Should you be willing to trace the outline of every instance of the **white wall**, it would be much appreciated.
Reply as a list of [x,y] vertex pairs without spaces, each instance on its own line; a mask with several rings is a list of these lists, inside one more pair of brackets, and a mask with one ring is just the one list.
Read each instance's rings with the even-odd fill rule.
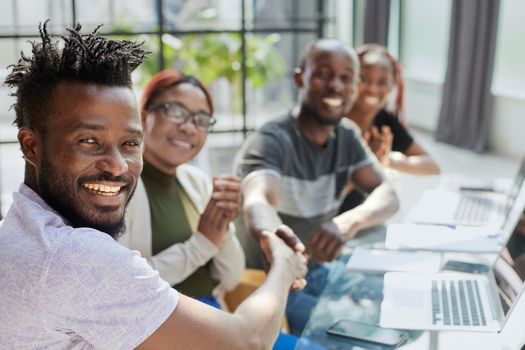
[[495,96],[494,103],[494,114],[489,143],[491,148],[494,152],[512,156],[516,158],[521,158],[525,153],[525,99],[523,98],[508,96],[500,96]]
[[[489,138],[489,151],[509,157],[518,159],[525,155],[525,98],[518,96],[504,96],[502,92],[494,92],[498,94],[494,98],[493,114],[490,137]],[[412,77],[407,77],[407,116],[411,125],[418,128],[429,131],[435,131],[437,124],[441,102],[441,84],[435,82],[425,81]]]
[[427,131],[434,131],[436,128],[439,115],[439,111],[441,103],[441,85],[436,83],[425,81],[418,79],[406,77],[406,115],[411,125],[412,125]]

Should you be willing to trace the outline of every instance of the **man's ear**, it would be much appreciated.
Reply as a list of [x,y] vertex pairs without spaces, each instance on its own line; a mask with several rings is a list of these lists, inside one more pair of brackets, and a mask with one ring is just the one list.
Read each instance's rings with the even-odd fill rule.
[[297,87],[299,88],[303,87],[303,80],[302,73],[303,73],[301,69],[299,68],[295,68],[294,73],[294,81]]
[[34,167],[39,163],[40,151],[39,146],[38,137],[32,128],[22,127],[18,132],[18,139],[21,149],[23,153],[24,159]]

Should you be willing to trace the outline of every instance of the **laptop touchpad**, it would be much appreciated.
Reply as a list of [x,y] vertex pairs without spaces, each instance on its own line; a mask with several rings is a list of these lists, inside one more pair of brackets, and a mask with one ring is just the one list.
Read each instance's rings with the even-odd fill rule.
[[403,289],[401,290],[397,290],[393,291],[393,301],[394,305],[401,307],[401,306],[413,308],[422,307],[425,305],[424,293],[421,292],[421,289]]

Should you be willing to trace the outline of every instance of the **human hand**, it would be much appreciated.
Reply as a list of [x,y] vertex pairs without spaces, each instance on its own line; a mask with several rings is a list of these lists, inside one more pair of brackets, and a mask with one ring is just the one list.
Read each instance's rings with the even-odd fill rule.
[[392,149],[393,135],[389,126],[382,126],[380,136],[381,144],[376,154],[380,162],[383,166],[388,167],[390,160],[390,154]]
[[213,188],[212,199],[216,201],[218,207],[225,210],[225,214],[230,221],[234,220],[238,215],[241,203],[240,180],[238,177],[222,175],[224,176],[218,176],[213,178]]
[[[303,256],[304,257],[305,246],[301,241],[294,233],[292,229],[285,225],[280,225],[275,232],[275,236],[279,238],[284,243],[295,252]],[[263,253],[264,265],[268,267],[272,264],[274,258],[272,252],[268,251],[269,247],[267,243],[268,238],[265,236],[272,233],[266,232],[260,238],[259,242]],[[303,289],[306,285],[306,279],[302,278],[297,278],[292,282],[291,289],[294,291]]]
[[329,221],[319,225],[315,231],[307,244],[307,255],[311,256],[320,262],[332,261],[338,256],[346,240],[341,231],[333,221]]
[[383,166],[388,167],[389,165],[390,158],[389,158],[392,147],[393,137],[391,130],[388,126],[382,126],[380,133],[376,126],[372,126],[370,130],[363,133],[364,138],[368,144],[373,153],[375,154],[379,161]]
[[[285,270],[290,272],[291,282],[291,290],[298,290],[303,289],[306,285],[306,281],[304,277],[307,271],[306,258],[303,253],[304,251],[304,246],[288,226],[282,225],[273,233],[267,231],[263,231],[260,236],[259,241],[263,254],[265,260],[269,266],[283,266]],[[291,249],[292,245],[295,249]]]
[[240,190],[240,179],[230,176],[213,177],[213,187],[212,196],[199,221],[198,230],[210,240],[215,246],[220,246],[225,238],[228,231],[228,224],[237,217],[239,211],[241,199]]

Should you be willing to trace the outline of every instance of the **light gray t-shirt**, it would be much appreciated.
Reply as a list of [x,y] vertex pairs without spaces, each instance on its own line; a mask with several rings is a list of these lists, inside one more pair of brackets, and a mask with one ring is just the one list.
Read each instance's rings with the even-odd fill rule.
[[130,349],[136,347],[157,329],[171,314],[178,302],[178,293],[158,276],[137,251],[131,251],[117,243],[109,235],[90,228],[72,228],[33,191],[25,185],[21,185],[19,191],[14,193],[13,202],[0,228],[0,347],[8,349]]

